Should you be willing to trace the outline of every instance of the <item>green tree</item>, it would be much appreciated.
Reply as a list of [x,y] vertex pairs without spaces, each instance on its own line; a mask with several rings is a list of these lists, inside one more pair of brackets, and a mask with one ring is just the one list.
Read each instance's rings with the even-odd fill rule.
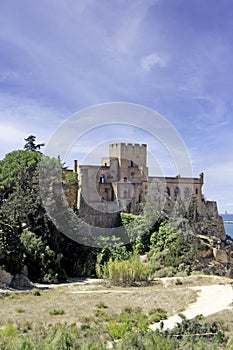
[[30,151],[34,152],[38,152],[41,148],[42,147],[46,145],[43,143],[37,144],[35,143],[36,139],[36,136],[32,135],[31,135],[24,139],[26,142],[25,147],[24,145],[24,149]]

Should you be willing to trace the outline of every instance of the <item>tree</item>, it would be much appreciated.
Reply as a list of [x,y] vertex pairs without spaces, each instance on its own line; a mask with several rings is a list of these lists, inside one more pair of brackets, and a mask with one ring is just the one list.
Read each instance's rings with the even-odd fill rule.
[[15,222],[10,221],[0,210],[0,265],[8,272],[15,274],[19,273],[22,269],[24,264],[24,251],[23,246],[20,241],[20,229]]
[[25,147],[24,145],[24,149],[30,151],[34,152],[38,152],[38,150],[39,150],[46,144],[42,143],[38,144],[35,143],[36,137],[37,136],[31,135],[24,139],[26,142]]

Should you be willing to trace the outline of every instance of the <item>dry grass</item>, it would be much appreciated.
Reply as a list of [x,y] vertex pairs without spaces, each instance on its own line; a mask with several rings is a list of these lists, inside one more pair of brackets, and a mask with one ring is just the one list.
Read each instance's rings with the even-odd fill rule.
[[[0,321],[4,325],[7,321],[11,321],[19,325],[27,321],[34,325],[54,323],[59,322],[80,323],[83,317],[93,316],[93,313],[96,308],[96,304],[102,302],[108,306],[107,313],[119,313],[125,306],[140,307],[146,312],[155,307],[161,307],[167,310],[169,315],[183,310],[190,302],[194,302],[196,298],[196,292],[192,291],[185,287],[179,286],[170,288],[166,288],[162,286],[156,286],[123,288],[117,287],[108,288],[105,286],[97,284],[93,285],[76,285],[56,288],[40,291],[41,295],[36,297],[32,292],[20,293],[16,299],[8,296],[0,299]],[[55,309],[64,309],[64,315],[51,315],[51,311]],[[25,311],[22,313],[18,313],[19,308]]]
[[[183,311],[189,303],[193,303],[196,299],[197,293],[187,287],[189,286],[222,283],[229,283],[228,279],[205,276],[198,276],[179,278],[180,285],[177,284],[177,278],[168,279],[155,281],[153,285],[145,287],[132,287],[128,288],[114,287],[110,287],[103,283],[83,284],[73,284],[45,290],[40,290],[40,296],[34,295],[33,291],[17,293],[17,297],[5,296],[0,299],[0,324],[4,324],[9,321],[11,321],[18,325],[28,322],[35,326],[60,322],[74,323],[78,324],[82,322],[83,317],[93,316],[93,314],[96,309],[96,304],[103,303],[108,306],[107,313],[118,313],[126,306],[137,307],[141,307],[145,313],[154,308],[159,307],[164,308],[167,312],[169,316]],[[53,315],[51,311],[55,309],[60,309],[64,310],[64,314],[60,315]],[[18,312],[19,308],[25,312]]]

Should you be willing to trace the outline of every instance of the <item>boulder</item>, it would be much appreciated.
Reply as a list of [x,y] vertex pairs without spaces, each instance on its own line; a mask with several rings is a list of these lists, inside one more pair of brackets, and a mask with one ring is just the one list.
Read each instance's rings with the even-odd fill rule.
[[23,290],[28,289],[32,289],[33,287],[33,286],[29,280],[26,276],[21,274],[18,274],[14,276],[11,282],[10,287],[11,287],[15,289]]
[[13,275],[12,275],[1,268],[0,269],[0,286],[1,288],[5,288],[9,287],[12,281],[13,277]]

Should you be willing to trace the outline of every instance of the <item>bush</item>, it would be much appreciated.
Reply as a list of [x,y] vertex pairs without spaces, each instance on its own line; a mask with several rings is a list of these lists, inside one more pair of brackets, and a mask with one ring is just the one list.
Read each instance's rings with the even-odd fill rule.
[[41,296],[41,294],[39,290],[34,290],[33,293],[34,296]]
[[150,317],[149,318],[150,323],[158,322],[163,319],[167,319],[167,313],[165,309],[161,308],[153,308],[155,309],[151,309],[149,312]]
[[139,259],[134,257],[134,258],[127,260],[123,261],[115,260],[110,259],[108,262],[103,265],[101,269],[101,273],[99,273],[98,277],[103,278],[109,280],[111,284],[116,285],[130,286],[137,282],[148,281],[150,274],[150,266],[146,264],[140,262]]
[[22,308],[18,308],[17,307],[16,312],[21,313],[25,313],[26,311],[26,310]]
[[100,309],[103,308],[105,309],[109,307],[102,301],[100,301],[100,302],[96,304],[96,307]]
[[44,349],[47,350],[58,350],[79,349],[78,345],[77,334],[78,336],[77,328],[75,325],[71,326],[67,326],[66,324],[62,325],[63,324],[56,324],[50,331],[50,332],[46,338],[44,344]]
[[59,308],[51,310],[49,312],[50,315],[63,315],[65,312],[63,309]]
[[167,339],[162,336],[153,334],[152,332],[144,334],[140,333],[131,332],[126,334],[125,334],[121,340],[115,344],[114,349],[119,350],[123,350],[128,349],[132,350],[136,349],[145,350],[173,350],[178,349],[177,345],[177,341],[174,339]]
[[123,335],[130,330],[130,326],[126,323],[120,323],[116,321],[110,321],[107,325],[108,332],[112,339],[118,339],[122,338]]

